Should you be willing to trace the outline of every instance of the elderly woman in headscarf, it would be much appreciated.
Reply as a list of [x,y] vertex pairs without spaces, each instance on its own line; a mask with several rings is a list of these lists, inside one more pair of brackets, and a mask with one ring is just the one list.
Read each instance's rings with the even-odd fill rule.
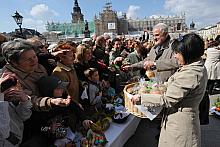
[[2,72],[5,73],[9,72],[14,73],[15,73],[17,78],[26,94],[30,95],[33,105],[34,110],[41,111],[46,111],[51,109],[51,105],[60,105],[61,100],[57,99],[56,101],[53,99],[46,97],[39,97],[39,94],[38,89],[36,83],[42,76],[46,76],[48,74],[47,73],[44,67],[38,63],[38,59],[35,52],[34,48],[30,43],[25,40],[21,39],[17,39],[17,40],[7,42],[2,45],[2,53],[7,62],[7,64],[3,67]]

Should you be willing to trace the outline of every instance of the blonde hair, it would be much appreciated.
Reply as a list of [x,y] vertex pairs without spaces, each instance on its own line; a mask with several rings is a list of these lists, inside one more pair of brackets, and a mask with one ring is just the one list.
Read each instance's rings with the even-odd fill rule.
[[81,63],[84,61],[84,55],[87,50],[91,50],[92,51],[91,47],[89,45],[85,44],[81,44],[77,46],[79,47],[76,48],[76,57],[75,62],[78,63],[78,62]]

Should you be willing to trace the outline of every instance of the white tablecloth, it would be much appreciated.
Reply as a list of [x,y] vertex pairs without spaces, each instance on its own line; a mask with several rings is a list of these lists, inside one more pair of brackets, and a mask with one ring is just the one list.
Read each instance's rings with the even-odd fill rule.
[[105,147],[123,147],[123,146],[132,135],[134,134],[137,127],[140,121],[140,118],[133,116],[135,115],[130,115],[124,124],[119,124],[112,122],[109,128],[105,133],[105,135],[108,141],[109,141],[106,145]]

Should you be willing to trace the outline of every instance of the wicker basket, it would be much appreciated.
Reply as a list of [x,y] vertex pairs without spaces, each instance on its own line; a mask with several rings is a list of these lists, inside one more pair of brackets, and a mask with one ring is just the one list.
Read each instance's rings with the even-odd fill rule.
[[134,83],[126,85],[123,92],[124,92],[125,106],[127,108],[128,112],[129,112],[134,115],[138,117],[144,118],[148,118],[136,107],[137,106],[133,104],[131,100],[131,99],[133,95],[129,93],[132,89],[132,87],[137,83]]

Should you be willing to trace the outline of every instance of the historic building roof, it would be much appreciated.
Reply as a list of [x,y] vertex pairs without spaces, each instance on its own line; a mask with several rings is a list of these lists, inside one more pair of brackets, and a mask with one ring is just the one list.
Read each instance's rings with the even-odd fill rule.
[[81,12],[81,8],[80,8],[77,0],[75,0],[73,9],[72,18],[72,23],[83,22],[84,20],[84,16]]

